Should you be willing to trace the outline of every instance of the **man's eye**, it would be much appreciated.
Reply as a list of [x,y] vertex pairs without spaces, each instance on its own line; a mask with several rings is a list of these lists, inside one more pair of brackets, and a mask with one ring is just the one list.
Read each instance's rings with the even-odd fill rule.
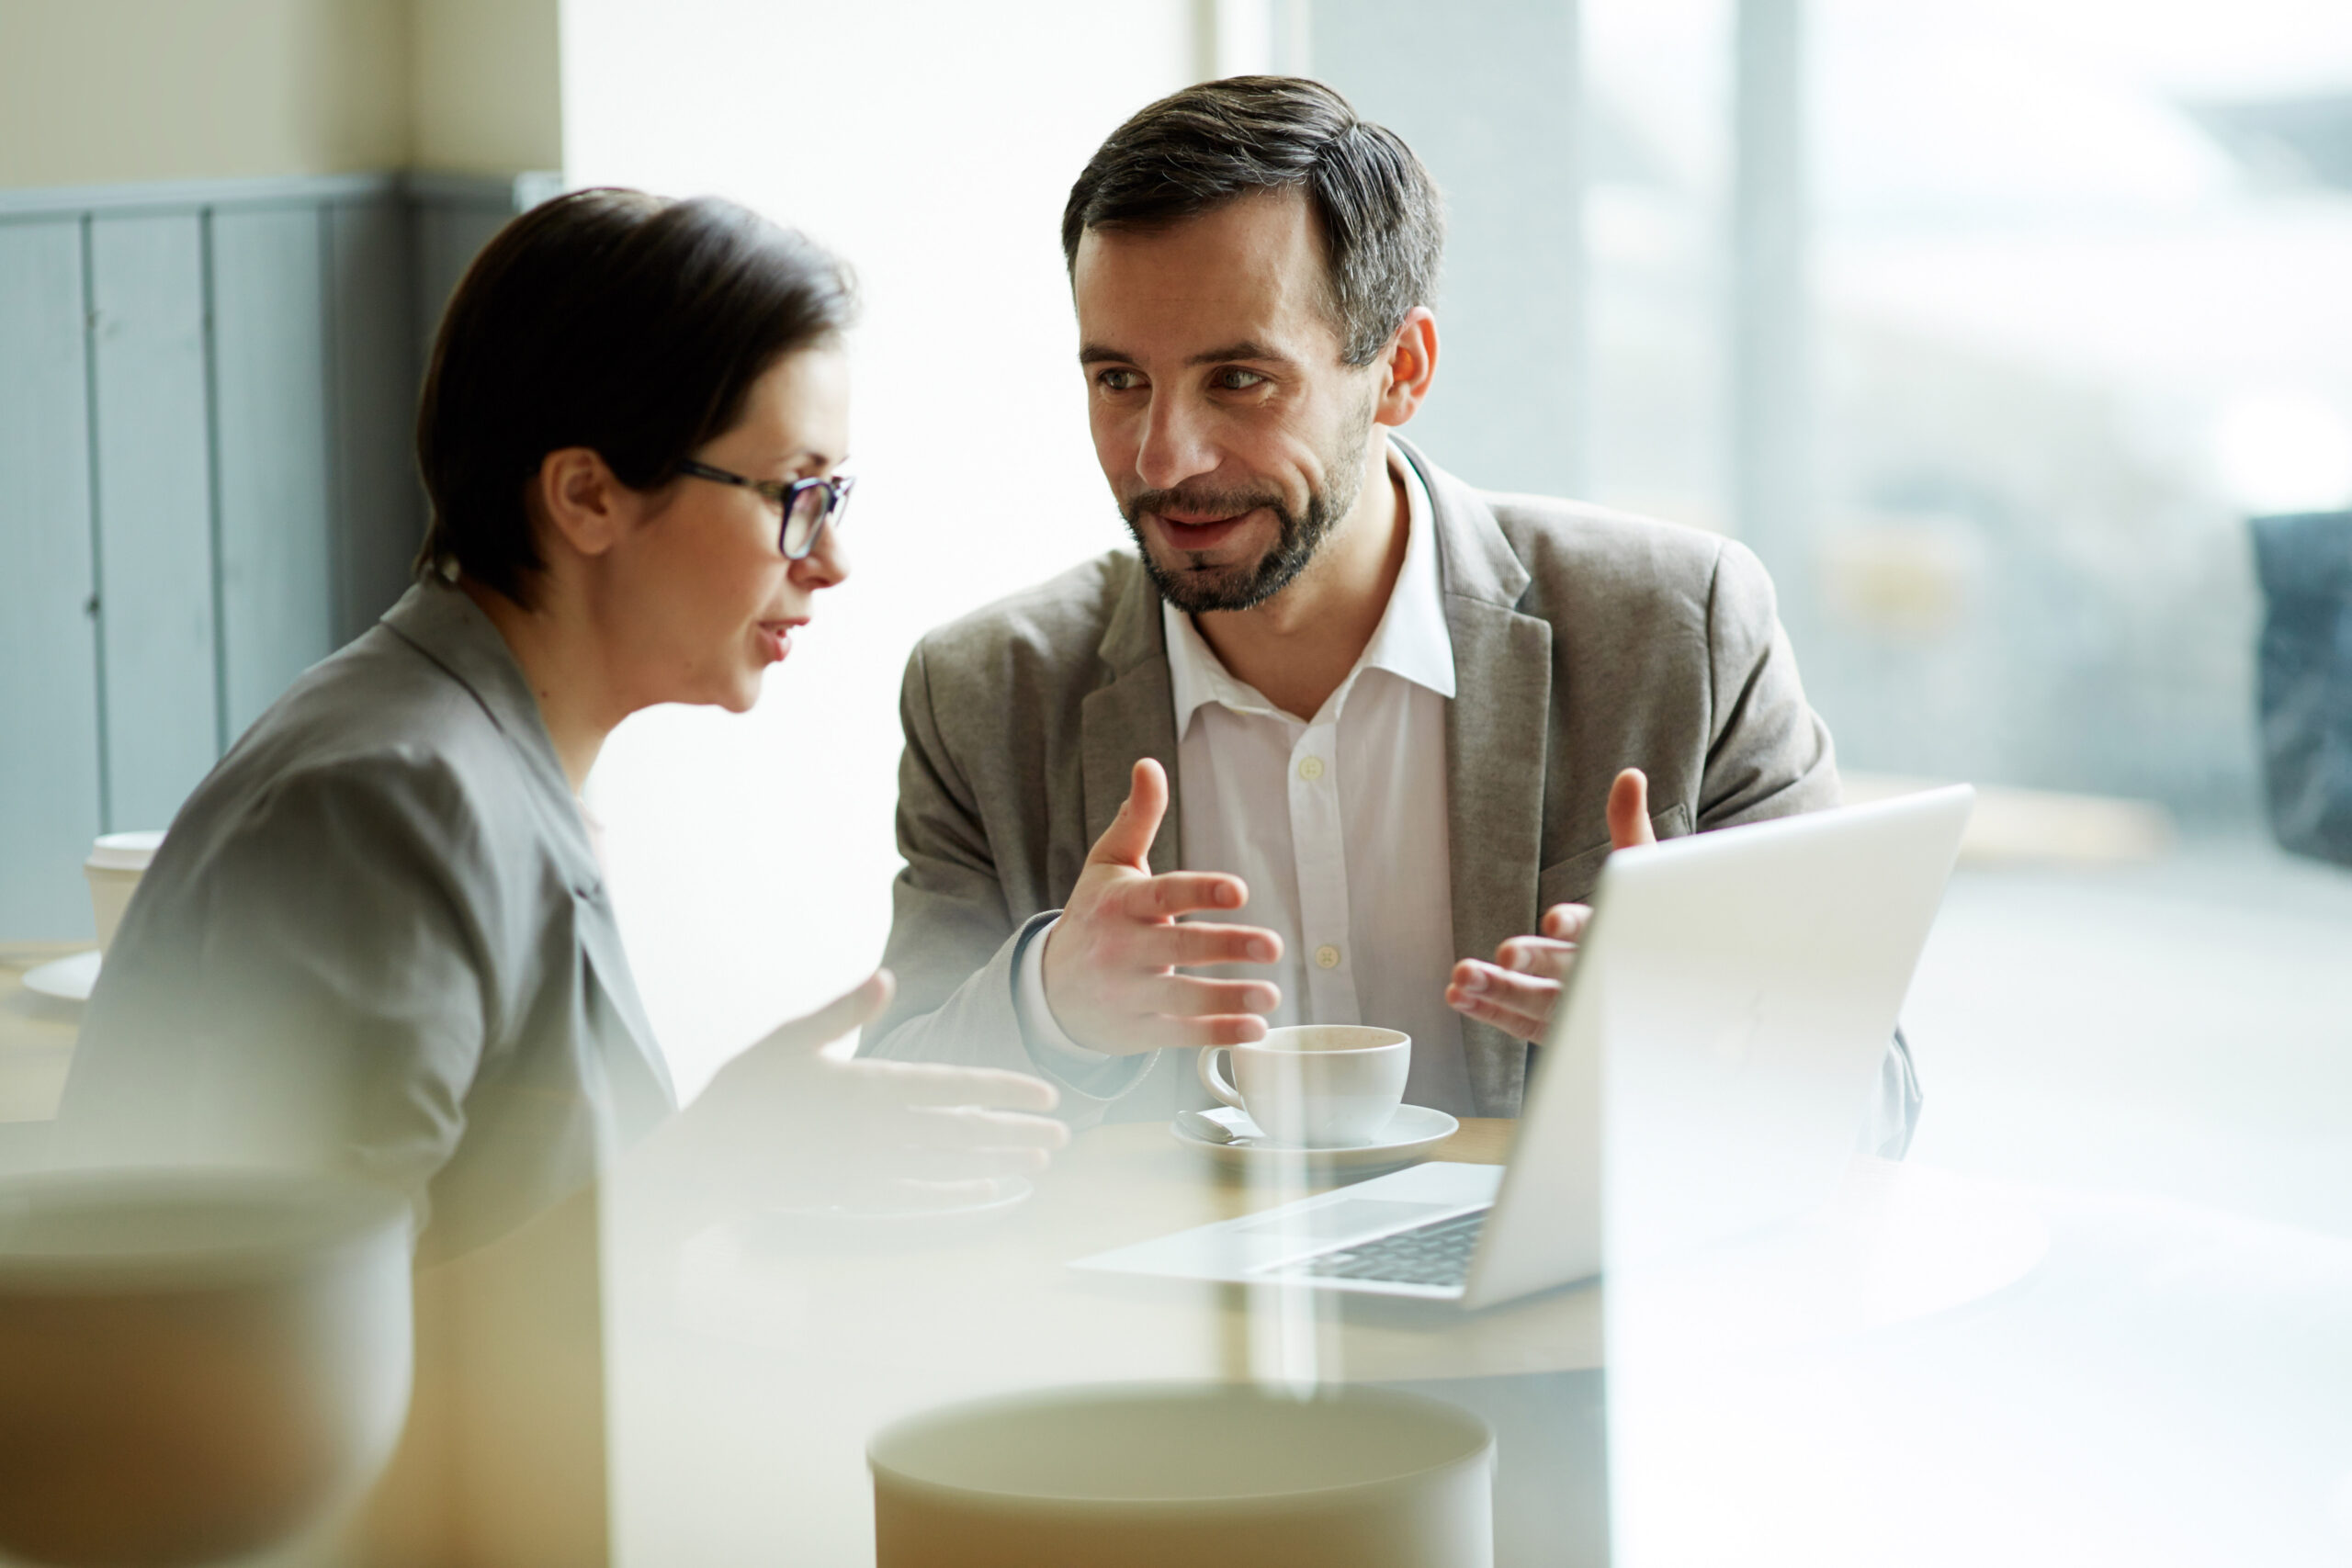
[[1215,378],[1216,384],[1223,389],[1238,390],[1250,389],[1266,381],[1267,378],[1256,372],[1235,367],[1227,367],[1216,371]]
[[1122,391],[1133,389],[1141,384],[1141,377],[1132,369],[1112,368],[1100,372],[1096,381],[1104,390]]

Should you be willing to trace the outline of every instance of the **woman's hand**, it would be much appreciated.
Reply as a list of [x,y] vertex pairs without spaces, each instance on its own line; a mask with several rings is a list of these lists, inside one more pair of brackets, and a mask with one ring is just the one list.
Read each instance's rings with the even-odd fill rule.
[[786,1023],[729,1062],[675,1122],[710,1189],[704,1201],[725,1207],[921,1206],[982,1201],[996,1193],[995,1179],[1041,1170],[1069,1138],[1066,1125],[1046,1115],[1058,1101],[1054,1086],[1036,1077],[996,1069],[856,1059],[854,1032],[884,1011],[895,987],[888,971],[879,971],[856,988],[811,1014]]

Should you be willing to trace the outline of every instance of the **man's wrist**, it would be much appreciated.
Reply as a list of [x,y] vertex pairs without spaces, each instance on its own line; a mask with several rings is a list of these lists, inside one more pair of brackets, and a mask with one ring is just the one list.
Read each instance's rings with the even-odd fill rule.
[[1045,992],[1043,964],[1045,942],[1055,922],[1049,921],[1031,933],[1017,957],[1013,988],[1015,1012],[1028,1055],[1040,1072],[1068,1091],[1096,1100],[1112,1100],[1134,1087],[1150,1066],[1154,1055],[1147,1052],[1127,1056],[1102,1054],[1080,1044],[1064,1031],[1054,1016]]
[[1034,1046],[1041,1044],[1057,1053],[1070,1053],[1074,1062],[1091,1067],[1109,1059],[1108,1055],[1080,1044],[1061,1025],[1052,1011],[1045,979],[1045,955],[1046,945],[1059,920],[1059,914],[1032,933],[1020,956],[1015,987],[1015,1010],[1023,1030]]

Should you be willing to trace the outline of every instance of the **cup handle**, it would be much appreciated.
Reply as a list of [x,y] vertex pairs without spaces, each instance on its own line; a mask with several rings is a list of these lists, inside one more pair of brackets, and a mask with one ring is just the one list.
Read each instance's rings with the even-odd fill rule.
[[1220,1053],[1228,1053],[1229,1047],[1220,1045],[1200,1048],[1196,1061],[1198,1075],[1203,1087],[1216,1098],[1227,1105],[1244,1110],[1244,1102],[1239,1093],[1216,1068],[1216,1059]]

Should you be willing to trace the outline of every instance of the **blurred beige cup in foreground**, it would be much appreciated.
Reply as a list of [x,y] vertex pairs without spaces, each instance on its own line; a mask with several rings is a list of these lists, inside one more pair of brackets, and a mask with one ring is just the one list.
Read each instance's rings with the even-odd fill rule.
[[876,1568],[1035,1568],[1041,1564],[1098,1563],[1124,1568],[1492,1568],[1491,1498],[1495,1438],[1481,1419],[1462,1408],[1420,1395],[1365,1387],[1330,1387],[1308,1396],[1244,1384],[1136,1384],[1038,1391],[925,1412],[882,1430],[868,1444],[875,1492]]
[[98,948],[102,953],[109,945],[139,883],[165,836],[163,830],[142,830],[100,835],[83,865],[90,890]]
[[300,1539],[356,1501],[388,1460],[405,1419],[412,1369],[409,1204],[395,1193],[325,1176],[227,1171],[93,1170],[0,1180],[0,1556],[62,1567],[224,1563]]
[[[1246,1111],[1260,1129],[1278,1143],[1310,1148],[1337,1148],[1367,1145],[1396,1114],[1408,1082],[1411,1037],[1395,1030],[1354,1025],[1307,1025],[1273,1028],[1256,1043],[1204,1048],[1198,1055],[1199,1080],[1216,1099]],[[1232,1078],[1229,1082],[1216,1066],[1220,1052],[1230,1055]]]

